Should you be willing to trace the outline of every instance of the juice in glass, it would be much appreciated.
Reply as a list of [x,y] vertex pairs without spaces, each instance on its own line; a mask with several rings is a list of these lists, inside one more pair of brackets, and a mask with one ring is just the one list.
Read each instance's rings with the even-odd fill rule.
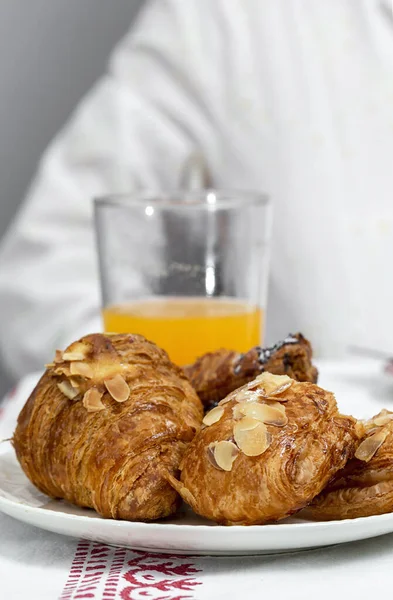
[[140,333],[167,351],[172,361],[182,366],[193,363],[197,357],[207,352],[225,348],[245,352],[253,346],[260,344],[263,324],[263,313],[261,308],[239,299],[191,297],[167,297],[160,296],[128,303],[106,306],[103,311],[104,325],[106,332],[121,333]]

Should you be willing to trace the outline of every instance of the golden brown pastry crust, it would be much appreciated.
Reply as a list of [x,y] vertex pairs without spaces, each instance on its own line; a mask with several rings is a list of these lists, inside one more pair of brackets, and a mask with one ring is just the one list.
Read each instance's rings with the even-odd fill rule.
[[[259,524],[284,518],[298,511],[310,502],[353,454],[358,439],[355,419],[339,414],[333,394],[310,383],[294,383],[280,395],[268,400],[261,398],[255,403],[269,405],[278,400],[284,407],[288,422],[284,426],[266,425],[271,445],[260,455],[248,456],[239,450],[230,471],[216,469],[211,460],[211,449],[218,441],[237,442],[234,430],[238,401],[243,399],[247,386],[233,393],[219,405],[218,410],[223,413],[218,421],[202,429],[188,448],[181,463],[181,483],[169,478],[185,501],[189,503],[195,512],[223,524]],[[216,418],[217,412],[212,411],[203,421]]]
[[241,354],[231,350],[221,349],[215,352],[206,354],[201,357],[192,365],[185,367],[185,371],[206,409],[210,408],[225,397],[231,392],[252,380],[259,374],[265,371],[279,375],[284,374],[298,381],[309,381],[313,383],[317,383],[318,371],[312,363],[312,350],[310,342],[299,333],[294,336],[290,335],[285,339],[271,347],[263,348],[255,347],[245,354]]
[[200,426],[203,410],[198,398],[180,369],[171,363],[166,353],[139,335],[105,335],[97,334],[88,336],[73,344],[63,354],[58,353],[54,363],[49,366],[19,416],[13,442],[17,456],[27,476],[41,490],[50,496],[65,499],[75,504],[93,508],[105,517],[134,520],[152,520],[167,516],[177,510],[178,496],[162,476],[163,472],[176,473],[181,458],[187,446]]
[[388,421],[384,426],[375,426],[374,419],[385,416],[393,418],[393,413],[383,410],[366,424],[366,431],[362,440],[369,439],[376,434],[381,435],[382,443],[370,460],[366,462],[355,457],[351,459],[343,469],[339,471],[329,484],[307,509],[306,516],[320,520],[333,520],[350,519],[393,512],[393,420]]

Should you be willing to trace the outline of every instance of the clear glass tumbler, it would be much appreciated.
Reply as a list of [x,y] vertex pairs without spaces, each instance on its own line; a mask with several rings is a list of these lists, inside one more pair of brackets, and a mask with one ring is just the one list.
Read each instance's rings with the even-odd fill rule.
[[226,348],[244,352],[253,346],[261,343],[268,281],[269,243],[271,224],[271,206],[266,196],[255,193],[208,190],[187,192],[180,191],[157,193],[149,192],[100,198],[95,201],[95,215],[101,282],[104,326],[106,331],[139,333],[166,349],[173,361],[180,365],[189,364],[205,352]]

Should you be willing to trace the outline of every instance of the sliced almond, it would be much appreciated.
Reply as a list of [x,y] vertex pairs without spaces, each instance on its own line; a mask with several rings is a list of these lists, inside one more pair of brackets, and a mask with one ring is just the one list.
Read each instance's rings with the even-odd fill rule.
[[377,426],[383,426],[385,425],[392,420],[393,420],[393,413],[388,411],[384,408],[377,416],[372,419],[373,423]]
[[285,413],[285,406],[284,409],[284,413],[282,410],[270,405],[263,403],[257,403],[247,403],[244,407],[244,414],[247,416],[262,422],[268,425],[272,425],[280,427],[287,425],[288,419]]
[[71,362],[70,369],[71,376],[72,375],[77,375],[90,379],[92,379],[94,375],[93,369],[92,368],[88,363],[79,361],[73,361],[75,362]]
[[238,455],[239,451],[237,447],[233,442],[227,441],[221,441],[217,442],[214,442],[208,446],[208,458],[212,465],[220,470],[231,471],[233,463]]
[[[364,422],[358,420],[355,425],[355,433],[358,438],[359,439],[363,438],[366,432],[366,427]],[[374,433],[377,429],[378,428],[374,428]]]
[[390,422],[393,418],[393,414],[392,416],[386,415],[382,415],[377,417],[376,416],[373,420],[373,424],[374,422],[375,426],[380,427],[385,425]]
[[223,415],[224,413],[224,408],[220,406],[217,406],[210,411],[204,416],[203,420],[203,424],[209,426],[219,421]]
[[251,390],[246,387],[237,391],[234,398],[235,398],[237,402],[254,402],[258,400],[262,397],[260,390]]
[[244,401],[238,403],[234,405],[232,410],[233,416],[234,419],[237,420],[242,419],[245,415],[245,406],[250,403],[246,402],[248,401]]
[[355,457],[362,461],[366,462],[370,461],[385,440],[387,436],[387,432],[381,430],[368,437],[360,444],[355,453]]
[[233,407],[233,417],[237,420],[243,418],[244,416],[248,416],[271,425],[282,426],[288,422],[286,415],[285,406],[284,406],[278,402],[269,402],[269,404],[258,402],[252,402],[244,401],[237,404]]
[[186,488],[184,486],[180,488],[179,492],[184,501],[186,502],[192,507],[197,505],[195,498],[191,492]]
[[279,410],[284,414],[286,414],[286,412],[285,405],[284,405],[280,402],[274,401],[270,401],[270,399],[266,399],[265,402],[268,402],[268,406],[274,407],[275,408]]
[[68,362],[73,361],[82,361],[85,359],[85,355],[79,352],[74,352],[68,351],[70,352],[64,352],[62,356],[63,360]]
[[218,403],[218,406],[222,406],[226,404],[235,398],[234,397],[232,394],[230,394]]
[[164,470],[163,469],[162,475],[168,482],[182,497],[191,507],[196,506],[196,502],[195,498],[191,492],[187,488],[183,486],[181,482],[175,478],[172,474]]
[[70,376],[70,372],[69,365],[64,365],[64,363],[59,366],[56,364],[54,369],[54,373],[57,375],[65,375],[68,377]]
[[253,381],[248,384],[248,389],[258,391],[263,397],[267,397],[276,396],[282,393],[286,390],[293,384],[294,380],[290,378],[286,375],[276,375],[266,372],[265,372],[260,375]]
[[72,377],[69,377],[69,381],[73,387],[74,388],[78,390],[79,390],[79,388],[80,384],[78,380]]
[[71,400],[75,399],[78,394],[79,394],[79,390],[74,388],[68,380],[65,380],[57,384],[57,386],[62,393],[69,399]]
[[55,367],[55,363],[53,361],[52,363],[48,363],[44,365],[46,369],[52,368]]
[[54,361],[55,363],[59,363],[62,362],[63,358],[62,359],[63,353],[61,350],[56,350],[55,355]]
[[234,425],[234,430],[241,431],[248,431],[253,429],[257,427],[259,423],[257,419],[251,418],[253,417],[244,416],[243,418]]
[[220,407],[221,406],[233,400],[237,402],[249,401],[253,401],[257,400],[259,396],[258,392],[252,391],[248,389],[247,384],[235,390],[229,394],[224,399],[219,402]]
[[215,459],[214,455],[214,451],[215,445],[217,442],[213,442],[212,444],[211,442],[207,448],[207,458],[211,465],[215,468],[219,470],[223,470],[219,467]]
[[95,388],[90,388],[85,394],[83,398],[83,405],[87,410],[89,412],[97,412],[105,409],[105,405],[102,403],[101,399],[103,394]]
[[[244,386],[230,393],[229,395],[219,402],[219,406],[224,405],[232,400],[236,400],[238,402],[254,402],[259,400],[262,398],[269,399],[282,393],[292,385],[295,382],[286,375],[275,375],[265,372]],[[288,398],[280,398],[282,397],[276,399],[280,402],[286,402]]]
[[105,386],[109,393],[115,401],[120,402],[120,403],[126,401],[129,397],[130,393],[130,389],[128,384],[119,373],[112,378],[104,381]]
[[[365,435],[370,436],[379,431],[380,431],[381,428],[376,426],[372,427],[370,427],[366,428],[363,432],[363,435],[358,435],[358,438],[361,438],[365,436]],[[356,432],[356,425],[355,427],[355,434]]]
[[234,438],[237,445],[242,452],[247,456],[258,456],[264,453],[271,443],[271,437],[264,423],[256,421],[256,426],[250,429],[243,426],[242,423],[245,419],[250,419],[248,416],[234,425]]
[[361,427],[363,427],[363,433],[364,434],[359,437],[364,437],[367,433],[367,435],[370,435],[373,429],[373,432],[378,429],[373,420],[374,419],[364,419],[356,422],[361,424],[357,427],[359,427],[359,432],[361,432]]
[[86,345],[80,342],[73,342],[63,353],[61,358],[65,361],[82,361],[86,358],[88,353],[88,349]]

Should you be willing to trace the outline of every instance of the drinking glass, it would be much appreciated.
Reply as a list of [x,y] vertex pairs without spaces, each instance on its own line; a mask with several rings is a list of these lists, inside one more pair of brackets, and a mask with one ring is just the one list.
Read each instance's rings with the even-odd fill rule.
[[189,364],[206,352],[224,348],[245,352],[262,341],[268,280],[269,244],[271,225],[271,206],[267,197],[258,193],[236,192],[209,189],[201,191],[145,192],[126,195],[113,195],[95,200],[95,218],[100,271],[104,328],[108,332],[140,333],[165,349],[173,361],[180,365]]

